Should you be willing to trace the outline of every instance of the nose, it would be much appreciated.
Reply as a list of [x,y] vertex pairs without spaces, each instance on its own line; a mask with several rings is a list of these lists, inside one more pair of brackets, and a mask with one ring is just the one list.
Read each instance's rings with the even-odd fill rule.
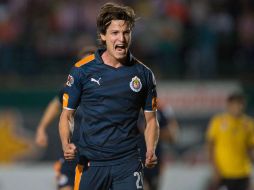
[[119,36],[119,40],[122,42],[126,41],[125,40],[124,34],[122,33],[120,33]]

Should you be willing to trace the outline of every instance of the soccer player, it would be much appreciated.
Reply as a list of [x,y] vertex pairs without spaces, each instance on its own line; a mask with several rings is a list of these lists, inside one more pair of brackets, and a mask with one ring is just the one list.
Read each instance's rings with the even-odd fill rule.
[[[58,94],[58,96],[54,97],[50,102],[45,110],[43,115],[40,121],[36,131],[35,141],[38,146],[42,147],[46,147],[48,144],[48,138],[46,130],[54,120],[55,118],[59,116],[61,112],[62,106],[63,89],[61,89]],[[57,182],[58,190],[73,190],[74,186],[75,173],[75,169],[77,165],[77,159],[70,160],[68,161],[64,160],[64,158],[60,158],[54,165],[54,166],[56,173],[56,178]],[[88,55],[93,54],[96,48],[93,46],[85,46],[79,53],[78,58],[82,58]],[[71,120],[71,131],[74,131],[73,126],[75,122],[79,122],[79,112],[75,113],[75,117]],[[74,135],[72,135],[72,143],[77,137]],[[73,122],[74,119],[74,123]]]
[[[111,3],[107,3],[101,7],[97,20],[97,28],[100,39],[104,48],[98,50],[92,55],[88,56],[76,63],[69,74],[63,98],[63,110],[60,118],[59,129],[64,155],[66,159],[72,159],[78,156],[80,165],[78,165],[77,169],[74,189],[84,190],[88,189],[99,190],[132,190],[143,189],[143,176],[142,165],[137,146],[139,134],[137,123],[138,116],[141,109],[144,111],[146,121],[145,138],[147,148],[145,166],[150,168],[155,166],[157,162],[155,151],[159,135],[159,126],[156,115],[157,103],[156,84],[154,76],[151,70],[135,58],[129,51],[132,30],[135,22],[135,14],[132,8]],[[72,118],[77,106],[80,110],[81,116],[79,139],[76,144],[70,143],[69,119]]]
[[254,143],[254,123],[252,119],[244,113],[245,101],[244,96],[240,93],[232,93],[227,99],[227,112],[219,114],[215,116],[211,119],[207,133],[208,149],[209,147],[210,158],[214,173],[214,183],[215,189],[240,190],[248,190],[250,183],[250,179],[252,167],[251,162],[251,152],[253,151]]

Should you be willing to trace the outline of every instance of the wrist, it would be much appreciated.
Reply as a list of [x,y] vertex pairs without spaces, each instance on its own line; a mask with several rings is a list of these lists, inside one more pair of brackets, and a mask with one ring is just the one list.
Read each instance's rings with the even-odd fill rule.
[[155,148],[153,147],[147,147],[146,149],[148,150],[145,152],[155,153]]
[[45,127],[43,126],[39,126],[38,128],[38,132],[45,133]]
[[62,148],[64,151],[69,143],[67,142],[69,141],[64,142],[66,141],[62,142]]

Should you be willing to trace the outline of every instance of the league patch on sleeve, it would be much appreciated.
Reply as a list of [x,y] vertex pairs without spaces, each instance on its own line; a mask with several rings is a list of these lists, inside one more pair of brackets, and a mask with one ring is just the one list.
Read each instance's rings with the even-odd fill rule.
[[133,77],[130,83],[130,88],[135,92],[139,92],[141,90],[142,86],[141,80],[136,76],[134,77]]
[[67,80],[66,85],[70,87],[74,84],[74,78],[70,75],[69,74]]

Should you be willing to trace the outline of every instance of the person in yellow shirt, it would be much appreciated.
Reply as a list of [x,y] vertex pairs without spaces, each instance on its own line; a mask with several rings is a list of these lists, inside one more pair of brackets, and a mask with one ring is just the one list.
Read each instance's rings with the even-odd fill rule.
[[209,156],[214,173],[214,189],[239,190],[245,190],[249,189],[250,185],[250,178],[252,166],[251,165],[251,152],[254,146],[254,122],[252,118],[248,116],[244,112],[245,106],[246,104],[244,95],[240,93],[234,93],[229,95],[227,99],[227,110],[223,113],[214,116],[210,121],[206,136],[208,144]]

